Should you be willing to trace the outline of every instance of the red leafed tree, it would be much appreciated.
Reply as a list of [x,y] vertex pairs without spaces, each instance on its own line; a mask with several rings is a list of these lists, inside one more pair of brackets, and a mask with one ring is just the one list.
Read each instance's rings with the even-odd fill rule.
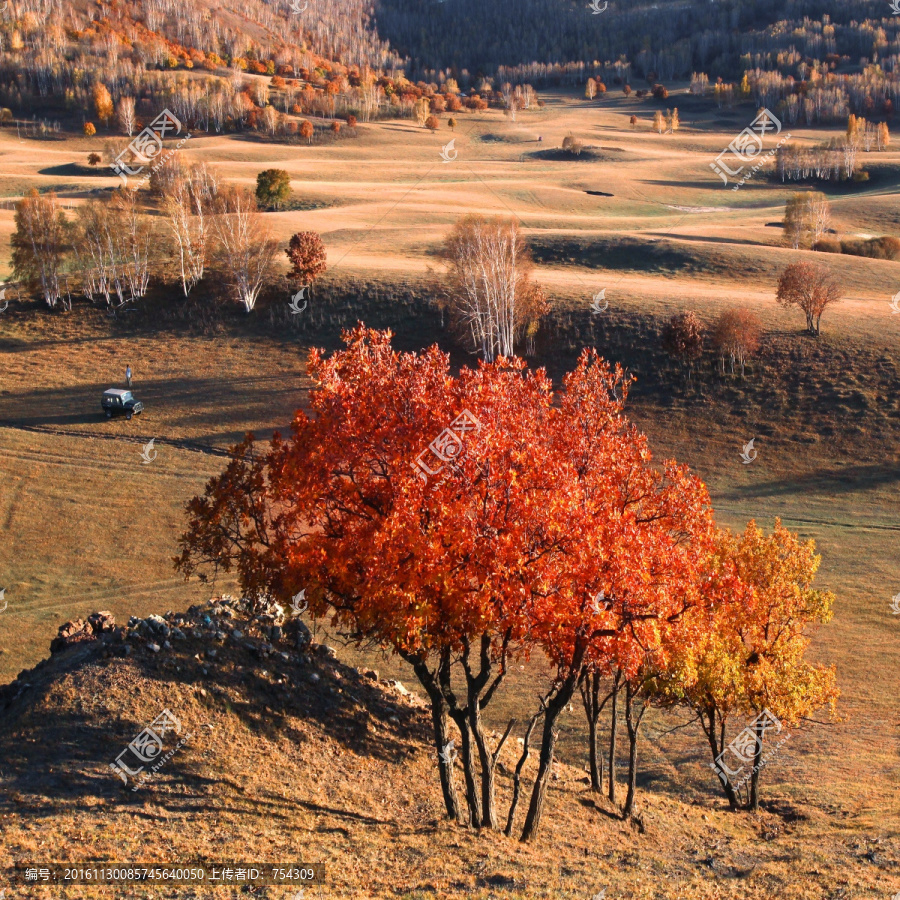
[[291,265],[289,277],[296,280],[303,285],[310,285],[325,272],[327,267],[325,247],[318,233],[309,231],[297,233],[291,237],[288,247],[285,251]]
[[842,290],[840,284],[832,271],[825,265],[807,262],[799,262],[788,265],[780,277],[777,292],[777,302],[786,309],[796,305],[805,313],[808,333],[816,335],[820,334],[820,319],[826,308],[842,299]]
[[[493,785],[499,754],[514,725],[491,747],[482,719],[514,659],[541,648],[558,671],[531,724],[543,719],[538,773],[522,835],[527,840],[538,830],[552,766],[559,716],[569,701],[587,662],[608,653],[610,638],[656,643],[654,620],[679,616],[707,515],[703,486],[673,464],[652,468],[644,439],[622,417],[626,380],[593,353],[586,352],[558,398],[544,372],[528,372],[520,359],[505,359],[451,375],[448,356],[433,347],[420,354],[396,353],[390,346],[391,334],[359,328],[344,336],[348,348],[328,358],[313,350],[309,370],[317,385],[309,400],[313,417],[297,412],[288,441],[276,436],[267,451],[259,451],[251,436],[235,450],[229,468],[189,505],[191,519],[177,564],[186,574],[205,564],[237,569],[246,595],[287,598],[304,589],[313,615],[326,615],[360,642],[376,642],[408,661],[430,701],[436,756],[447,815],[479,827],[499,828]],[[466,813],[457,796],[451,721],[459,733]],[[608,610],[596,613],[589,602],[601,588],[613,599]],[[505,830],[512,831],[520,786],[518,779]]]
[[722,313],[717,320],[713,329],[712,342],[720,354],[722,374],[725,370],[725,356],[730,357],[732,375],[735,370],[735,362],[739,363],[741,376],[743,379],[747,360],[755,354],[759,348],[761,327],[758,317],[747,309],[731,309]]
[[702,355],[705,332],[703,325],[694,312],[685,312],[674,316],[666,323],[662,335],[662,347],[670,356],[686,365],[691,373],[695,363]]

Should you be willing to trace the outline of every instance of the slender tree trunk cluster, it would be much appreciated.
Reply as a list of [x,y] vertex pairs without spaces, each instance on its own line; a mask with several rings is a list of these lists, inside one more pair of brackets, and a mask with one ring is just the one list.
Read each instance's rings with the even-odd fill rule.
[[[497,808],[496,777],[500,756],[518,721],[511,720],[495,746],[491,747],[484,726],[483,713],[505,678],[507,670],[507,650],[503,651],[498,661],[492,660],[490,638],[485,634],[475,647],[466,642],[457,659],[447,648],[442,650],[433,668],[421,657],[404,655],[431,701],[433,737],[446,816],[470,827],[500,830],[501,823]],[[523,788],[523,770],[530,756],[532,736],[539,722],[543,720],[537,772],[521,834],[521,841],[531,840],[538,830],[551,775],[560,716],[569,703],[578,685],[577,672],[555,685],[541,701],[540,708],[528,721],[521,750],[512,778],[512,793],[503,832],[512,835]],[[462,767],[464,801],[460,803],[456,781],[457,763]],[[454,671],[462,674],[464,693],[458,692],[453,683]],[[460,742],[459,753],[449,727],[451,721],[455,724]]]
[[159,220],[141,209],[142,193],[128,188],[117,189],[109,201],[90,201],[77,208],[73,220],[67,220],[54,195],[31,193],[16,205],[15,230],[12,239],[14,275],[31,291],[39,292],[51,308],[58,302],[71,307],[70,277],[80,288],[80,292],[91,302],[98,298],[112,308],[145,297],[154,272],[162,276],[173,267],[177,273],[185,297],[204,278],[211,263],[247,312],[252,310],[269,276],[277,247],[250,191],[240,188],[220,189],[216,174],[202,163],[184,169],[178,162],[162,166],[151,182],[152,192],[158,196],[166,229],[161,235],[154,223]]
[[477,216],[468,216],[459,221],[446,242],[445,251],[449,267],[449,282],[444,303],[449,310],[455,327],[460,334],[467,336],[474,350],[488,363],[499,357],[514,356],[516,341],[546,313],[546,301],[542,292],[530,279],[532,264],[517,222],[513,220],[486,220]]

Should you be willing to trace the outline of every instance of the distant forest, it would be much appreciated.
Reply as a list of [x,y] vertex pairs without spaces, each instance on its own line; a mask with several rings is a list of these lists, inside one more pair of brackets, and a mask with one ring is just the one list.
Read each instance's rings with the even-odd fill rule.
[[653,4],[610,1],[604,12],[594,14],[587,0],[410,0],[377,0],[375,10],[379,36],[408,61],[408,77],[428,79],[432,71],[449,70],[457,74],[496,75],[500,69],[514,82],[520,74],[537,86],[542,66],[548,80],[577,82],[583,78],[581,70],[566,77],[568,63],[631,61],[633,73],[643,79],[652,74],[660,80],[686,79],[695,71],[729,80],[739,80],[746,69],[779,70],[785,63],[791,66],[781,73],[795,75],[793,59],[822,62],[830,55],[845,58],[850,65],[859,67],[861,58],[880,61],[885,70],[893,70],[900,58],[900,16],[893,17],[889,0],[826,2],[822,0],[710,0],[696,3],[685,0],[657,0]]
[[544,87],[570,86],[583,92],[590,77],[604,90],[655,87],[651,96],[664,102],[667,82],[690,79],[692,92],[724,106],[751,100],[773,109],[789,123],[845,122],[851,113],[876,123],[892,117],[900,100],[900,15],[893,15],[890,0],[853,0],[834,5],[817,0],[658,0],[653,4],[626,5],[619,0],[596,0],[599,14],[584,0],[315,0],[245,0],[239,5],[213,0],[0,0],[0,122],[35,135],[75,129],[107,138],[107,153],[115,158],[125,144],[110,138],[131,138],[166,108],[192,131],[257,131],[273,139],[317,141],[355,135],[354,125],[382,117],[407,116],[425,124],[430,116],[489,107],[527,108]]

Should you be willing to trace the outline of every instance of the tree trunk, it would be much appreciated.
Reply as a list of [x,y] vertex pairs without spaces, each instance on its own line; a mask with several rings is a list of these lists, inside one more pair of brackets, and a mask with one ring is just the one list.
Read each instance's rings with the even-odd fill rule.
[[756,729],[756,747],[754,755],[754,767],[752,771],[750,785],[750,791],[748,807],[751,811],[758,812],[759,808],[759,795],[758,786],[761,767],[764,734],[762,722],[757,722]]
[[616,756],[617,726],[617,715],[618,697],[621,681],[621,673],[617,671],[614,678],[612,697],[609,754],[608,781],[608,797],[611,803],[616,803],[616,782],[615,778]]
[[633,816],[636,794],[637,752],[637,742],[640,725],[646,708],[646,703],[635,716],[634,702],[639,693],[639,689],[633,687],[630,682],[626,682],[625,720],[629,739],[629,762],[627,794],[623,811],[623,818],[627,819]]
[[480,640],[478,673],[472,671],[470,645],[465,640],[462,664],[466,680],[467,692],[466,715],[471,736],[479,755],[481,787],[479,826],[498,829],[495,795],[495,775],[496,759],[487,746],[481,714],[505,676],[505,647],[502,654],[497,675],[491,680],[494,668],[491,652],[491,642],[488,634],[483,634]]
[[454,779],[454,768],[452,758],[448,750],[452,743],[450,739],[446,704],[441,697],[438,703],[432,702],[432,720],[437,753],[441,787],[448,819],[461,820],[461,812]]
[[589,749],[589,766],[592,791],[601,792],[603,779],[603,754],[599,752],[597,728],[599,719],[599,715],[606,701],[600,702],[599,697],[601,679],[599,673],[591,672],[585,676],[580,685],[583,703],[588,725]]
[[[713,757],[712,767],[718,776],[731,810],[737,810],[739,806],[738,798],[727,774],[718,764],[718,758],[721,752],[716,734],[716,715],[714,709],[700,710],[700,718],[703,729],[707,737]],[[722,742],[724,750],[724,721],[722,731]],[[704,717],[705,712],[709,718],[708,724]]]
[[498,829],[495,805],[495,789],[494,766],[487,746],[482,727],[481,712],[479,705],[480,697],[476,694],[470,694],[467,713],[474,743],[478,753],[481,770],[481,816],[480,825],[487,828]]
[[479,828],[482,821],[482,811],[476,779],[476,771],[475,756],[471,731],[466,712],[462,710],[451,711],[451,715],[460,730],[461,738],[461,753],[466,789],[466,795],[469,811],[469,824],[474,828]]
[[[457,794],[454,777],[454,767],[444,761],[447,757],[445,750],[449,743],[448,705],[440,689],[437,674],[431,671],[424,660],[408,656],[407,661],[411,663],[418,679],[430,700],[435,747],[438,755],[440,781],[447,817],[462,822],[462,813]],[[443,656],[440,665],[445,665]],[[449,665],[449,655],[445,664]]]
[[562,711],[571,699],[578,682],[584,651],[577,649],[568,675],[559,686],[557,693],[545,704],[545,715],[538,771],[532,793],[531,800],[520,840],[524,842],[530,841],[536,834],[539,827],[552,767],[555,745],[558,735],[556,724]]
[[533,731],[538,720],[543,713],[543,708],[531,718],[524,740],[522,753],[517,763],[513,778],[513,793],[508,814],[507,822],[504,833],[507,837],[511,836],[521,792],[521,774],[530,753],[530,742]]

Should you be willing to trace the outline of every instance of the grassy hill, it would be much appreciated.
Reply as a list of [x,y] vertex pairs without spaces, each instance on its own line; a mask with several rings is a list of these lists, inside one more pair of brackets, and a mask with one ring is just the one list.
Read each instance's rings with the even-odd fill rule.
[[[167,863],[312,862],[324,866],[324,884],[308,888],[305,896],[347,898],[559,898],[607,897],[706,900],[714,898],[881,898],[900,888],[900,840],[890,823],[772,792],[759,815],[733,814],[714,795],[697,795],[688,802],[666,793],[641,792],[640,827],[623,823],[609,804],[589,792],[583,769],[559,763],[554,773],[544,834],[531,846],[494,834],[479,834],[444,821],[423,700],[366,668],[358,669],[316,642],[299,650],[293,637],[269,642],[271,623],[247,616],[239,604],[225,599],[74,643],[0,691],[0,752],[4,761],[0,816],[0,884],[16,863],[95,860]],[[178,718],[185,744],[133,793],[109,769],[114,757],[165,708]],[[113,897],[118,889],[86,886],[77,888],[28,888],[28,897]],[[502,803],[508,799],[512,751],[502,758],[498,789]],[[208,889],[169,886],[167,898],[208,896]],[[295,890],[258,888],[259,897],[292,897]],[[155,888],[129,887],[129,897],[158,896]],[[215,896],[244,896],[237,889],[218,887]]]

